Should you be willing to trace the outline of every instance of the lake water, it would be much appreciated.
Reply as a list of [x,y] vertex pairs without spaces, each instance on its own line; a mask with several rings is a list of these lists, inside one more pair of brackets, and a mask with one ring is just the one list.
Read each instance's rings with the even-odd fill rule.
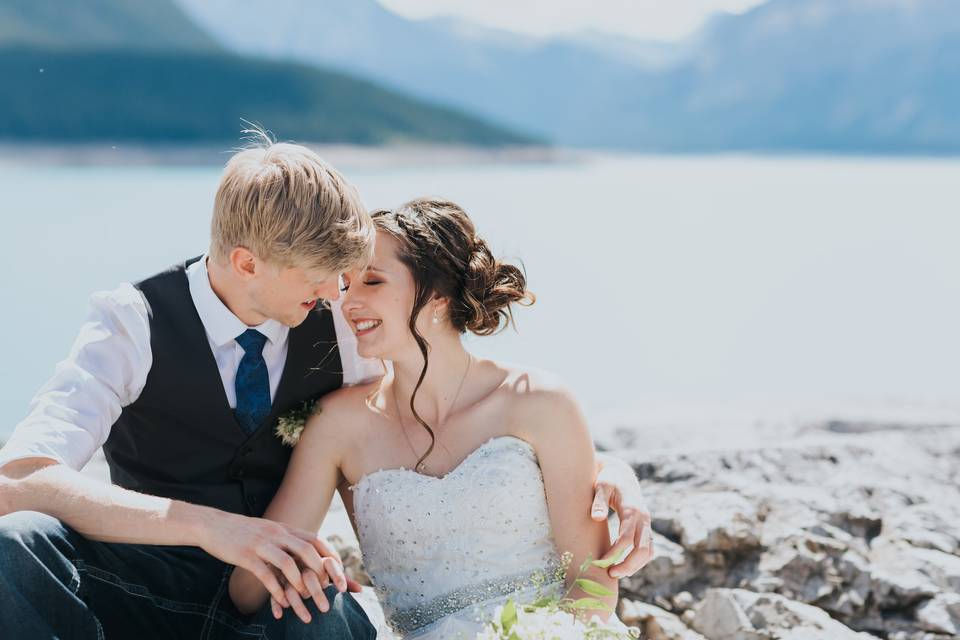
[[[693,415],[708,423],[721,414],[755,417],[808,410],[915,419],[960,420],[960,209],[957,189],[960,160],[595,156],[561,163],[414,163],[390,166],[342,166],[371,207],[390,206],[423,194],[441,195],[462,203],[499,254],[523,259],[538,304],[517,313],[519,331],[470,341],[477,352],[560,372],[595,420],[661,421],[664,426]],[[9,162],[0,167],[4,237],[0,278],[4,311],[0,326],[3,379],[0,438],[23,417],[28,401],[67,351],[84,317],[88,293],[148,275],[206,248],[210,210],[219,167],[23,166]]]

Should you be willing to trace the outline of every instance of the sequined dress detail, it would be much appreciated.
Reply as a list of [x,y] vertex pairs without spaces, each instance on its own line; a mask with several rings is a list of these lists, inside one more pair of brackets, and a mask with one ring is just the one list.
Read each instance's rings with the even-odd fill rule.
[[[432,640],[472,639],[496,608],[512,595],[515,601],[530,602],[540,593],[558,593],[563,583],[557,580],[560,558],[553,541],[541,472],[533,447],[522,439],[504,435],[486,441],[444,477],[436,478],[405,469],[384,469],[367,474],[351,487],[361,553],[393,633],[405,639]],[[382,629],[379,638],[390,637],[390,630]]]

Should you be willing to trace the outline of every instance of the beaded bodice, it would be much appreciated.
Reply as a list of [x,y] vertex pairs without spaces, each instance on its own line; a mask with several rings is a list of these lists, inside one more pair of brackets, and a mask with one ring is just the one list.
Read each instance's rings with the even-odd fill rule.
[[560,559],[553,542],[542,477],[533,446],[517,437],[501,436],[486,441],[443,478],[436,478],[405,469],[384,469],[367,474],[351,487],[360,545],[366,567],[392,628],[406,637],[435,637],[422,633],[448,615],[477,608],[473,605],[494,601],[521,589],[530,589],[533,579],[555,584]]

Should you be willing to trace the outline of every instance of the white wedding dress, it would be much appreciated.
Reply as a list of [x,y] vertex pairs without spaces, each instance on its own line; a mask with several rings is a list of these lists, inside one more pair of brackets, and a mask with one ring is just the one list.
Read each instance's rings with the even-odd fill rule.
[[562,594],[563,582],[557,579],[561,561],[553,542],[542,477],[533,446],[513,436],[499,436],[486,441],[443,478],[436,478],[405,469],[384,469],[367,474],[352,486],[354,511],[361,551],[390,628],[380,628],[378,638],[400,637],[412,640],[472,640],[498,606],[512,596],[515,602],[530,603],[541,594]]

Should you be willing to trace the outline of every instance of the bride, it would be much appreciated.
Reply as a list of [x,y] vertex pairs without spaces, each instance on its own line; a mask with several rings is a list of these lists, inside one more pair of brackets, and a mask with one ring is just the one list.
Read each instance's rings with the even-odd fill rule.
[[[361,552],[392,632],[409,639],[472,638],[506,598],[528,603],[544,592],[562,593],[572,586],[578,566],[587,558],[599,558],[609,548],[608,524],[590,519],[595,477],[594,448],[584,418],[571,394],[542,374],[474,356],[463,347],[462,334],[491,335],[512,320],[511,305],[534,303],[521,270],[496,260],[464,211],[452,202],[421,198],[392,211],[381,210],[372,214],[377,228],[376,254],[366,269],[345,274],[342,309],[357,337],[359,355],[392,361],[392,368],[383,378],[367,385],[345,388],[324,397],[302,432],[283,482],[264,517],[316,530],[324,517],[335,490],[339,490],[358,535]],[[238,568],[231,577],[229,593],[240,612],[255,612],[270,595],[253,574]],[[615,607],[617,581],[592,565],[582,576],[606,586],[614,594],[600,599]],[[564,584],[560,555],[573,554]],[[587,597],[574,585],[571,598]],[[609,612],[589,611],[605,619]]]

